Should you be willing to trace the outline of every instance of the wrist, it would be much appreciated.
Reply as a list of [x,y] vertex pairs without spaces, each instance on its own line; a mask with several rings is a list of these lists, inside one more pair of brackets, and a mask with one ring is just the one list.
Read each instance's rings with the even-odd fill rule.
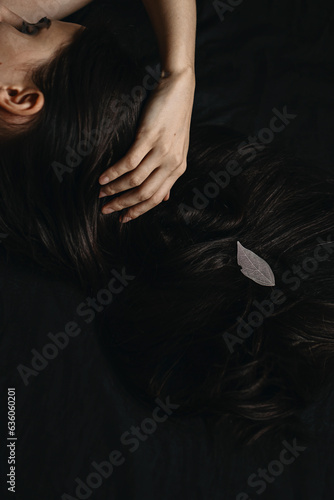
[[162,65],[161,76],[163,78],[175,75],[182,75],[195,76],[195,68],[194,64],[180,64],[179,65],[173,64],[174,65],[166,64]]
[[196,79],[195,70],[193,66],[185,66],[183,67],[170,69],[170,68],[163,67],[161,74],[161,83],[168,81],[178,81],[182,82],[187,81],[187,83],[195,88],[196,83]]

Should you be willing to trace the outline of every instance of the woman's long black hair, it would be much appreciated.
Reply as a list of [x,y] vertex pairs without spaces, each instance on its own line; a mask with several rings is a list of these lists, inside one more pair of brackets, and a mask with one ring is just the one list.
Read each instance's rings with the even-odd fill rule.
[[[93,294],[106,287],[114,269],[125,269],[134,278],[99,317],[101,332],[113,361],[129,386],[152,399],[165,396],[180,405],[178,413],[203,415],[217,422],[228,421],[235,434],[250,441],[267,431],[297,427],[302,410],[327,392],[334,376],[334,264],[332,247],[334,220],[334,180],[290,157],[273,153],[268,147],[261,151],[248,148],[238,149],[223,133],[200,130],[199,134],[192,133],[187,171],[172,189],[171,198],[140,218],[124,225],[119,224],[119,214],[101,215],[98,178],[107,167],[122,157],[133,142],[143,100],[143,71],[118,45],[107,26],[100,25],[82,33],[49,64],[34,71],[35,82],[45,95],[45,107],[38,120],[27,132],[2,142],[0,149],[0,232],[8,235],[3,243],[9,251],[26,255],[48,270],[62,274]],[[246,278],[237,263],[237,241],[267,261],[276,276],[276,287],[264,287]],[[225,172],[233,160],[233,175]],[[130,95],[134,104],[121,98]]]
[[71,43],[58,51],[57,56],[49,63],[36,68],[31,76],[35,84],[44,93],[45,105],[41,113],[25,133],[13,134],[11,140],[0,138],[1,183],[0,206],[0,223],[4,234],[9,234],[6,245],[14,249],[18,248],[45,267],[59,271],[63,270],[64,274],[83,283],[91,278],[98,283],[97,277],[105,271],[97,240],[98,224],[103,225],[103,217],[100,213],[99,188],[98,179],[107,166],[124,155],[134,140],[136,124],[145,93],[143,83],[144,72],[119,46],[108,24],[95,17],[87,26],[86,30],[75,35]]

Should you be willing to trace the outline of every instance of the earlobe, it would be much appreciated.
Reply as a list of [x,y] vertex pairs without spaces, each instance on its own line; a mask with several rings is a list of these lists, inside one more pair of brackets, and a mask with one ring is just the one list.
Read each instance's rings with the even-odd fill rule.
[[21,89],[17,87],[0,88],[0,106],[8,112],[14,115],[21,116],[31,116],[37,114],[44,107],[44,95],[38,88],[29,88]]

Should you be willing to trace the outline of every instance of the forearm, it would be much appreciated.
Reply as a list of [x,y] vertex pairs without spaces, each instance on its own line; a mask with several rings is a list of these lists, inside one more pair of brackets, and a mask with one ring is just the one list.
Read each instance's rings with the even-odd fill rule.
[[176,73],[188,70],[194,72],[195,60],[196,26],[197,19],[196,6],[196,0],[142,0],[150,18],[156,34],[159,46],[163,74]]
[[91,3],[94,0],[0,0],[0,3],[27,21],[32,23],[36,22],[43,17],[46,16],[52,19],[62,19]]

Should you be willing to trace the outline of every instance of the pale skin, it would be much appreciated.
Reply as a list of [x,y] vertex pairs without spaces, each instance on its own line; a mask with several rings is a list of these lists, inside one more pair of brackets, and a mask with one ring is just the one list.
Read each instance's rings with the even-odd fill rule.
[[22,26],[23,19],[8,9],[0,2],[0,119],[19,124],[27,123],[31,117],[40,111],[44,105],[44,95],[33,83],[28,75],[29,68],[50,59],[56,50],[63,44],[69,43],[76,31],[84,28],[79,25],[53,20],[50,28],[41,30],[37,35],[31,35],[20,33],[16,28]]
[[[196,0],[142,0],[150,18],[158,40],[162,67],[161,79],[144,109],[137,132],[135,142],[124,158],[106,170],[99,180],[101,187],[100,197],[123,193],[102,208],[104,214],[123,210],[122,222],[127,222],[140,216],[163,201],[169,199],[171,189],[176,181],[186,170],[190,127],[195,88]],[[14,120],[25,120],[42,109],[44,102],[43,94],[27,78],[26,64],[34,64],[50,57],[63,43],[69,43],[76,30],[83,28],[76,24],[58,21],[88,4],[93,0],[0,0],[0,64],[0,111],[5,109],[6,117],[0,118]],[[13,28],[15,21],[13,14],[31,23],[37,22],[45,16],[53,20],[51,28],[42,31],[36,38],[20,33]],[[8,39],[11,43],[11,57],[8,53]],[[36,39],[43,34],[43,41]],[[2,49],[3,43],[7,43],[7,48]],[[4,10],[1,18],[1,6]]]

